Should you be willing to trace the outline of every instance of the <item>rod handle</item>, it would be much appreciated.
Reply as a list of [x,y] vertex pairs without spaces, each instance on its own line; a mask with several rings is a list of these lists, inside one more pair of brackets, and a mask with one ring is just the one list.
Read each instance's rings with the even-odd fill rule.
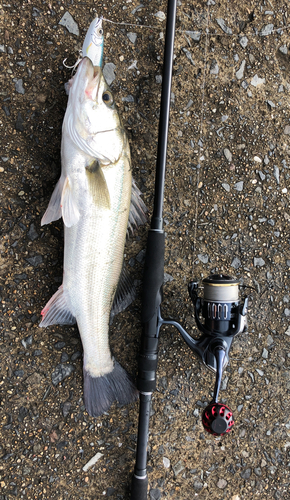
[[[150,229],[148,232],[147,246],[144,269],[142,303],[142,310],[141,314],[142,323],[149,323],[157,312],[162,301],[161,291],[164,279],[164,262],[165,240],[164,230],[158,230]],[[149,336],[156,336],[156,328],[155,332],[149,333]]]
[[148,480],[148,476],[143,477],[139,477],[134,474],[132,478],[131,489],[131,500],[147,500]]

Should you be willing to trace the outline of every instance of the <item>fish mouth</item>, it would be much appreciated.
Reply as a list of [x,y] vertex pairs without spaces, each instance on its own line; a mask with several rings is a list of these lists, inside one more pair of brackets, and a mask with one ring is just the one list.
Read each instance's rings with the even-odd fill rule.
[[82,68],[81,72],[84,71],[85,83],[84,81],[85,87],[85,95],[87,99],[95,100],[96,96],[98,93],[101,80],[101,68],[98,66],[93,66],[93,64],[89,58],[85,57],[82,61]]
[[93,66],[94,72],[94,79],[100,75],[100,70],[102,69],[98,66]]
[[94,66],[91,60],[91,59],[86,56],[82,59],[83,66],[84,65],[86,65],[86,75],[89,80],[90,81],[98,77],[100,77],[101,72],[101,68],[98,66]]

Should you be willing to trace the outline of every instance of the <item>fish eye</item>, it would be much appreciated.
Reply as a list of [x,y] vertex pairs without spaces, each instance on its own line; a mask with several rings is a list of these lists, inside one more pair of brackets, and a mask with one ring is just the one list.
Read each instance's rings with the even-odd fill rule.
[[112,94],[110,91],[106,90],[103,94],[102,97],[103,101],[107,106],[111,106],[113,103],[114,102]]

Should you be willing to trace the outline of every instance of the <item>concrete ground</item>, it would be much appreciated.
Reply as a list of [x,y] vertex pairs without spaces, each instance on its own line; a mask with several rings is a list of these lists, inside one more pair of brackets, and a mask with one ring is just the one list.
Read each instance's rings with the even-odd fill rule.
[[[177,318],[193,336],[198,336],[186,283],[194,277],[200,280],[215,272],[232,275],[251,287],[248,332],[236,338],[222,383],[221,400],[232,408],[235,418],[234,430],[224,438],[211,437],[203,428],[200,415],[212,396],[214,377],[189,350],[173,326],[161,330],[159,349],[158,386],[153,398],[148,455],[149,499],[289,499],[290,391],[289,194],[290,137],[289,25],[287,3],[273,0],[243,2],[182,0],[178,4],[164,212],[166,242],[163,314]],[[104,20],[106,72],[130,141],[134,176],[151,215],[152,210],[165,29],[166,2],[157,0],[142,4],[132,0],[121,2],[14,0],[0,5],[1,127],[0,184],[2,220],[0,249],[1,355],[0,499],[22,498],[93,499],[128,499],[135,456],[139,402],[121,408],[116,403],[104,417],[92,418],[84,411],[82,381],[82,346],[76,326],[39,329],[40,311],[62,282],[63,228],[61,221],[43,227],[39,224],[60,173],[61,126],[67,102],[64,85],[72,73],[62,63],[75,64],[87,29],[96,12],[116,24]],[[140,312],[140,298],[114,319],[109,337],[115,358],[135,377],[141,331]],[[134,279],[141,281],[148,224],[130,237],[125,250],[127,266]],[[86,472],[83,466],[98,452],[103,456]],[[55,378],[61,364],[60,383]]]

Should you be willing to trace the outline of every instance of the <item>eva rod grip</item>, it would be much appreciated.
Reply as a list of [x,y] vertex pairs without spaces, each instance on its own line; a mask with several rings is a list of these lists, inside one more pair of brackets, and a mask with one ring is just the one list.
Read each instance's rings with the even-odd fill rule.
[[143,478],[139,478],[134,474],[132,478],[131,489],[131,500],[147,500],[148,481],[148,477],[147,475]]
[[163,230],[156,230],[150,229],[148,233],[147,247],[145,260],[144,271],[142,307],[142,332],[140,350],[138,360],[138,368],[137,387],[139,391],[146,393],[152,393],[156,387],[156,374],[158,358],[158,314],[160,305],[162,301],[162,288],[164,277],[164,255],[165,239]]
[[[157,312],[162,301],[162,287],[164,279],[164,261],[165,239],[164,230],[159,230],[149,229],[144,269],[143,287],[142,306],[142,311],[141,315],[142,323],[149,323]],[[154,336],[156,333],[154,334],[149,336]]]

